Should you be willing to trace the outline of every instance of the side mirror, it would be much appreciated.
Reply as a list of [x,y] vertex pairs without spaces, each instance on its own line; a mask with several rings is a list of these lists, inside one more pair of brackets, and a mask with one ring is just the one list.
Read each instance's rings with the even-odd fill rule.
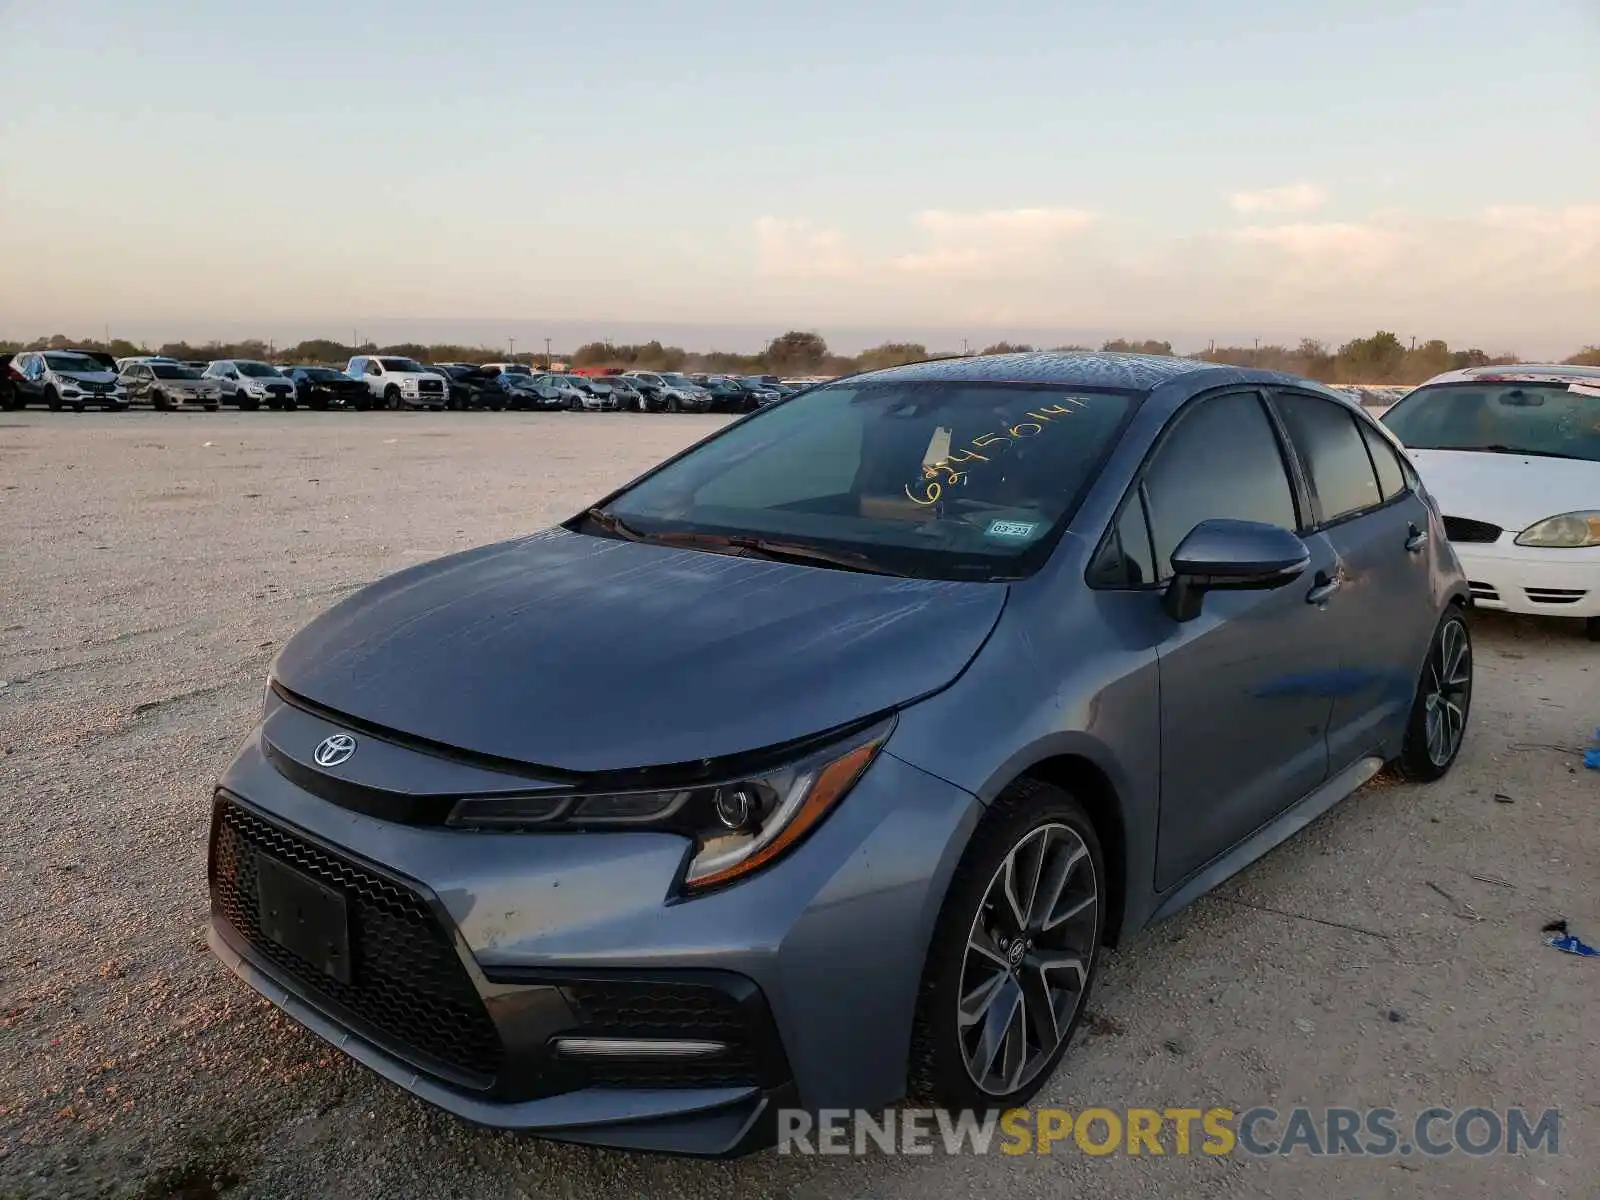
[[1195,526],[1172,553],[1173,578],[1163,599],[1167,613],[1176,621],[1185,622],[1198,617],[1205,592],[1223,590],[1272,590],[1292,582],[1302,574],[1310,563],[1310,552],[1299,536],[1279,526],[1256,522],[1212,518]]

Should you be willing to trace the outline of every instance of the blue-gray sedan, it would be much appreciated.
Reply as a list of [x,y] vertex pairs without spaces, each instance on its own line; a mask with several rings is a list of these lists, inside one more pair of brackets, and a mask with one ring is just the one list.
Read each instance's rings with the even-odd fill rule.
[[1461,746],[1473,685],[1465,584],[1433,502],[1386,431],[1339,395],[1297,378],[1173,359],[1094,354],[1026,354],[923,363],[836,380],[733,423],[556,528],[401,571],[343,601],[292,639],[273,666],[262,718],[217,789],[210,850],[211,946],[235,972],[310,1028],[402,1087],[468,1120],[597,1144],[708,1154],[739,1153],[770,1141],[780,1107],[877,1109],[909,1094],[948,1107],[992,1110],[1024,1103],[1056,1069],[1083,1014],[1101,950],[1171,913],[1288,837],[1386,766],[1423,781],[1448,771]]

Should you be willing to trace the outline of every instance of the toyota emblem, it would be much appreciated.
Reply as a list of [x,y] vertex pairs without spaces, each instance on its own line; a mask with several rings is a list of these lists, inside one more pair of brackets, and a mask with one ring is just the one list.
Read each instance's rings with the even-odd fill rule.
[[353,756],[358,743],[354,736],[342,732],[331,735],[318,744],[314,752],[314,760],[320,767],[333,767],[343,764]]

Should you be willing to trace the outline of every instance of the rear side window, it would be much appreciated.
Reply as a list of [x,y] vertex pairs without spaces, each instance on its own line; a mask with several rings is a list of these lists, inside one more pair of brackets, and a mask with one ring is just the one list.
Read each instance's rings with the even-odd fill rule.
[[1365,422],[1357,421],[1358,427],[1373,461],[1384,500],[1390,500],[1407,490],[1404,470],[1392,445],[1377,431]]
[[1382,503],[1383,497],[1371,458],[1358,431],[1356,418],[1336,403],[1316,397],[1290,393],[1278,396],[1278,405],[1291,440],[1302,463],[1319,506],[1321,523],[1332,522]]
[[1294,530],[1298,523],[1294,499],[1278,439],[1258,397],[1251,392],[1212,397],[1183,412],[1147,469],[1145,480],[1157,579],[1171,576],[1171,553],[1200,521],[1223,518],[1263,522]]

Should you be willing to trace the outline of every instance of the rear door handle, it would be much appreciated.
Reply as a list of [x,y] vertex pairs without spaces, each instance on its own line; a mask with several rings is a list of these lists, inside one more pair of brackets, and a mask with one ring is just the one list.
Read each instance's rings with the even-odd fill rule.
[[1425,530],[1421,530],[1413,523],[1409,528],[1409,533],[1405,545],[1407,551],[1413,553],[1421,553],[1428,543],[1429,535]]
[[1306,596],[1306,603],[1320,606],[1325,604],[1342,586],[1342,579],[1338,577],[1329,578],[1326,574],[1319,572],[1316,577],[1315,585],[1309,590]]

